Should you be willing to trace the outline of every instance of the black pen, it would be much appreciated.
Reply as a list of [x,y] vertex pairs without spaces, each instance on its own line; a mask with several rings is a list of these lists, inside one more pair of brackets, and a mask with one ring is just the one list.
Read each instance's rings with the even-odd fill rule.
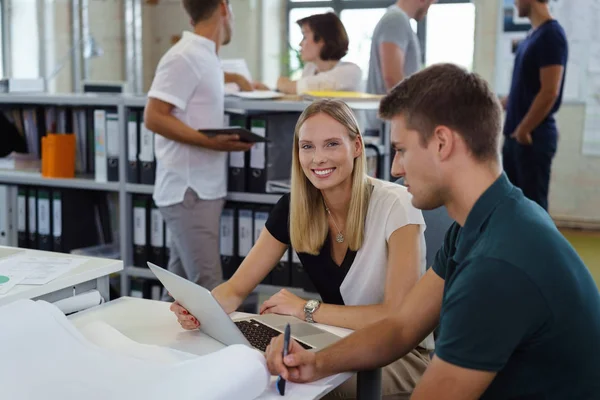
[[[288,355],[288,351],[290,342],[291,332],[290,324],[288,323],[286,326],[284,333],[284,339],[283,358],[284,358]],[[286,383],[285,379],[280,376],[282,375],[280,375],[277,380],[276,386],[280,395],[283,396],[285,393],[285,389]]]

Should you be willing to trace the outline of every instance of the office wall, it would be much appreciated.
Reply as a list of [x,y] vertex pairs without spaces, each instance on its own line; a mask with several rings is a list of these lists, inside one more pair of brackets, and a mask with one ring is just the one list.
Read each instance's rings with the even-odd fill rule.
[[[181,0],[163,0],[159,2],[145,2],[143,6],[143,19],[144,89],[148,89],[152,81],[156,67],[161,57],[170,47],[183,31],[192,29],[189,19],[181,6]],[[245,58],[251,73],[256,80],[261,78],[261,58],[262,46],[259,45],[262,37],[261,20],[262,1],[254,0],[231,0],[235,20],[233,38],[230,44],[221,48],[220,53],[221,58]],[[270,3],[285,3],[279,0],[266,0]]]
[[[560,142],[553,166],[550,189],[549,208],[550,214],[561,224],[581,226],[594,225],[600,225],[600,157],[584,156],[581,151],[583,136],[585,105],[580,103],[572,103],[566,102],[562,107],[557,116],[557,120],[560,133]],[[475,0],[476,8],[476,21],[474,70],[483,76],[489,82],[494,83],[497,27],[499,8],[496,1],[484,0]]]
[[90,32],[97,42],[103,51],[103,55],[99,57],[94,58],[89,61],[89,75],[88,79],[92,80],[109,81],[122,81],[126,80],[125,66],[125,42],[124,17],[124,0],[87,0],[89,7],[88,11]]

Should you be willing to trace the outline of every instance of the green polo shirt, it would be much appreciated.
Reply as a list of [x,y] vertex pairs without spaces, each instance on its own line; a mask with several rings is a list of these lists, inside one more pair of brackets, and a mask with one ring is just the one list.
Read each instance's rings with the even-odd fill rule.
[[559,400],[600,399],[600,295],[591,275],[573,248],[559,232],[551,219],[543,209],[528,199],[502,175],[476,202],[463,227],[455,223],[448,231],[444,244],[437,254],[433,269],[445,282],[439,334],[436,344],[436,356],[449,363],[469,369],[497,372],[497,376],[481,399]]

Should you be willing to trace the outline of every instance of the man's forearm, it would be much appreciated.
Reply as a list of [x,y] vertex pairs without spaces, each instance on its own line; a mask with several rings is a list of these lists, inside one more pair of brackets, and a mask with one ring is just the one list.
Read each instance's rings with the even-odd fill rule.
[[196,146],[210,148],[212,144],[206,135],[204,135],[193,129],[172,115],[155,115],[147,120],[146,127],[152,131],[168,139],[179,142]]
[[373,323],[383,320],[390,312],[386,305],[380,304],[361,306],[345,306],[326,304],[322,304],[313,316],[315,322],[335,326],[356,330],[364,328]]
[[356,371],[372,369],[387,365],[405,355],[418,345],[419,339],[407,340],[402,333],[402,328],[398,319],[385,319],[355,333],[316,354],[316,363],[319,375],[327,376],[347,371]]
[[519,129],[525,132],[530,133],[540,125],[549,114],[556,101],[557,98],[555,94],[546,92],[539,92],[536,96],[529,110],[519,125]]

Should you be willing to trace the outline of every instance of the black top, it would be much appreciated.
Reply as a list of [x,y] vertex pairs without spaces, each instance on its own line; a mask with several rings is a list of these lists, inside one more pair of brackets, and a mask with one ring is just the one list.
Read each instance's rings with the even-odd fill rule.
[[[340,292],[340,287],[348,272],[356,256],[356,251],[348,250],[340,267],[335,263],[331,256],[331,246],[330,237],[328,234],[326,240],[319,254],[315,256],[305,253],[297,253],[302,265],[321,297],[324,303],[340,305],[345,305]],[[286,193],[278,202],[271,212],[265,226],[266,228],[273,237],[285,245],[290,245],[289,222],[289,211],[290,195]]]
[[[528,112],[541,87],[540,74],[541,69],[548,66],[559,65],[565,67],[562,79],[563,83],[566,75],[566,66],[568,57],[568,43],[564,30],[556,20],[550,20],[539,27],[520,43],[516,52],[511,86],[507,106],[506,121],[504,127],[504,133],[507,137],[512,134]],[[554,115],[561,106],[564,84],[561,84],[560,93],[549,114],[532,133],[534,142],[543,140],[548,141],[556,141],[557,131]]]
[[559,400],[600,399],[600,344],[600,298],[598,289],[585,265],[572,247],[556,228],[551,218],[542,208],[524,197],[522,191],[512,186],[504,174],[476,201],[462,228],[456,223],[451,227],[433,265],[433,270],[445,280],[439,335],[436,342],[436,355],[443,360],[464,368],[497,372],[496,377],[481,399]]

